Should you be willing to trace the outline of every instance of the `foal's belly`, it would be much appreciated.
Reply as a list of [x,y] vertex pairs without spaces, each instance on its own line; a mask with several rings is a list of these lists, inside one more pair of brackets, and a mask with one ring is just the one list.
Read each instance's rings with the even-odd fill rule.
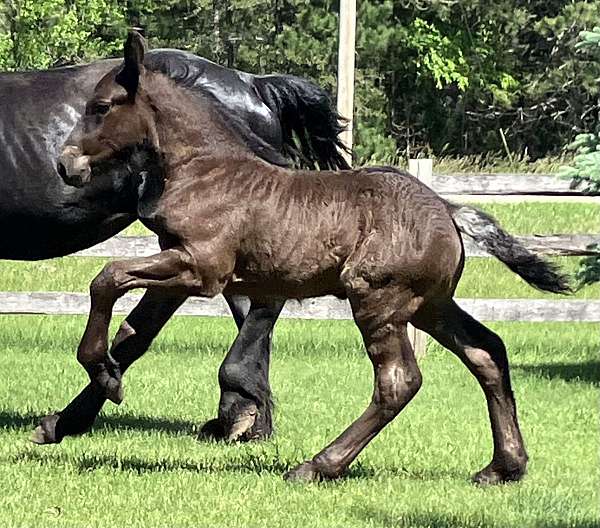
[[340,279],[341,270],[351,248],[337,245],[329,246],[313,238],[305,243],[292,246],[273,244],[254,244],[252,249],[246,252],[239,252],[231,284],[237,293],[250,295],[254,292],[270,297],[303,298],[330,295],[345,296],[345,289]]
[[235,274],[227,286],[224,293],[231,294],[246,295],[250,297],[283,298],[292,298],[299,299],[329,295],[334,295],[341,298],[346,298],[345,289],[339,278],[339,270],[328,270],[328,271],[308,277],[302,280],[292,280],[288,278],[274,275],[262,279],[256,275]]

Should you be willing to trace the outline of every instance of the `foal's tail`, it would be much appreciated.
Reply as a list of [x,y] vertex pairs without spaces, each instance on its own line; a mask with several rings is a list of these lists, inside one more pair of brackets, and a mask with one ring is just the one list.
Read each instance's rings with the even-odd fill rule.
[[349,152],[338,136],[345,129],[346,121],[336,110],[327,92],[306,79],[288,75],[269,75],[254,78],[254,85],[266,105],[279,116],[283,133],[285,153],[300,165],[309,169],[346,169],[350,168],[341,152]]
[[471,237],[480,248],[497,258],[531,285],[539,289],[555,293],[571,293],[572,289],[567,276],[560,273],[558,267],[526,249],[523,245],[501,227],[494,218],[472,207],[455,204],[448,204],[453,219],[459,231]]

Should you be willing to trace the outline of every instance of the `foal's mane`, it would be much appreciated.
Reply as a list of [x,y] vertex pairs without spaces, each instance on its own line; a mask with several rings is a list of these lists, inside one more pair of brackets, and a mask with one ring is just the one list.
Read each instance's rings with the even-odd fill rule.
[[[194,55],[179,51],[169,50],[155,50],[146,54],[144,65],[148,70],[164,74],[177,85],[187,89],[191,93],[201,97],[203,101],[212,105],[226,126],[255,154],[262,159],[272,164],[285,167],[289,166],[290,162],[281,154],[279,150],[259,137],[250,127],[247,120],[235,113],[221,102],[205,85],[203,77],[203,70],[197,62]],[[213,63],[209,63],[211,67],[222,69],[225,75],[234,73]]]

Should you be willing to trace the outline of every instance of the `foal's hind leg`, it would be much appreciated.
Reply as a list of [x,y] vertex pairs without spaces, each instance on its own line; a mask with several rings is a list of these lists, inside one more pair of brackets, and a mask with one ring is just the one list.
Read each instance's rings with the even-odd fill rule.
[[388,291],[374,291],[366,296],[350,297],[355,320],[361,331],[375,374],[374,390],[371,403],[363,414],[335,440],[312,459],[302,464],[286,474],[286,479],[311,481],[326,478],[336,478],[343,474],[350,464],[362,450],[378,433],[387,424],[404,408],[417,392],[421,385],[421,374],[417,365],[411,345],[408,339],[406,323],[412,301],[412,295],[408,292],[390,295]]
[[414,324],[427,332],[445,347],[455,353],[475,376],[483,389],[487,402],[492,431],[494,448],[492,462],[473,476],[474,482],[480,484],[492,484],[520,480],[526,472],[527,456],[517,419],[516,406],[511,386],[508,361],[505,346],[498,336],[458,307],[451,299],[447,304],[429,307],[417,314]]

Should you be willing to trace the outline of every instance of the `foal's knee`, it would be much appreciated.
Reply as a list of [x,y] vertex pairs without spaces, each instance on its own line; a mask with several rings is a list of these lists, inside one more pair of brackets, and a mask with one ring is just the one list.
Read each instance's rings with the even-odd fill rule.
[[121,267],[118,262],[110,262],[104,266],[102,270],[92,281],[90,285],[90,293],[92,297],[103,296],[115,291],[118,287],[119,283],[119,278],[122,273]]

